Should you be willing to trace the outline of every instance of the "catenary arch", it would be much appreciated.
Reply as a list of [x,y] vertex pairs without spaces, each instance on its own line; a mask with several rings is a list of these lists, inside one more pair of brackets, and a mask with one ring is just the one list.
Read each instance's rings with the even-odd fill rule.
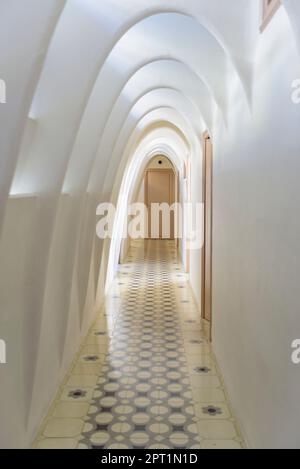
[[[163,154],[169,158],[173,165],[181,175],[182,171],[182,167],[185,160],[182,156],[184,153],[182,150],[179,152],[175,150],[172,146],[154,141],[151,141],[148,149],[141,145],[141,148],[138,147],[132,156],[131,160],[128,161],[121,185],[117,204],[117,208],[111,241],[106,244],[108,244],[107,249],[109,251],[108,260],[106,280],[106,289],[108,289],[116,271],[122,238],[122,232],[126,219],[127,207],[130,200],[130,196],[133,190],[137,180],[141,177],[141,174],[151,159],[157,154]],[[157,148],[154,150],[153,145]]]
[[[107,86],[112,84],[112,76],[116,84],[116,65],[124,75],[129,74],[134,67],[131,60],[133,51],[127,46],[130,41],[135,42],[136,36],[143,30],[148,27],[149,33],[144,35],[147,40],[148,47],[139,49],[140,54],[136,49],[135,53],[141,61],[145,60],[146,51],[150,59],[153,54],[157,54],[157,50],[161,49],[161,55],[173,48],[177,54],[181,51],[181,58],[184,59],[188,54],[190,63],[197,63],[197,67],[202,70],[202,75],[207,75],[206,79],[214,90],[217,101],[221,107],[226,106],[225,89],[215,71],[217,65],[221,74],[226,77],[227,62],[223,49],[213,36],[189,16],[170,13],[166,13],[158,15],[150,16],[132,27],[118,42],[108,57],[99,74],[102,93],[102,104],[103,116],[105,120],[111,104],[106,108],[105,103]],[[88,102],[86,98],[79,107],[79,91],[76,89],[76,96],[71,95],[69,90],[65,90],[68,75],[63,77],[64,86],[59,87],[58,78],[54,79],[50,70],[53,65],[49,59],[50,64],[44,67],[48,73],[44,73],[40,81],[33,105],[32,114],[39,119],[44,118],[43,130],[37,129],[26,164],[22,168],[22,187],[24,191],[37,191],[54,190],[60,185],[67,169],[72,143],[78,131],[79,122],[75,125],[76,114],[74,107],[77,102],[78,110],[82,114]],[[198,45],[197,52],[192,48],[192,43],[181,44],[189,36],[184,34],[179,38],[177,28],[182,22],[189,31],[193,30]],[[157,23],[160,19],[161,23],[161,35],[170,26],[172,37],[167,36],[161,43],[153,44],[153,33],[157,31]],[[61,128],[54,116],[59,112],[60,118],[68,122],[68,130]],[[206,52],[206,60],[201,61],[198,55],[205,55]],[[49,139],[47,148],[43,148],[48,135]],[[47,152],[51,152],[52,157],[50,164]],[[89,96],[94,86],[90,86],[87,95]],[[73,129],[73,136],[68,139],[68,135]],[[51,137],[54,133],[56,137],[56,143]],[[64,97],[59,95],[64,92]],[[205,47],[201,46],[205,41]],[[59,148],[55,148],[59,142]],[[79,71],[74,69],[75,74]],[[85,88],[82,83],[81,88]],[[55,96],[50,95],[55,92]]]
[[[76,2],[73,2],[73,6],[74,4]],[[73,123],[73,118],[72,120],[72,125]],[[86,1],[86,3],[87,3],[87,2]],[[69,95],[68,94],[68,96],[69,96]],[[55,153],[54,152],[54,154],[55,154]],[[38,285],[37,286],[38,288]]]
[[[95,233],[91,230],[87,236],[86,231],[91,224],[92,224],[95,216],[96,208],[99,202],[106,202],[110,200],[112,193],[112,184],[115,188],[122,178],[122,170],[120,165],[117,171],[117,176],[112,178],[111,184],[108,185],[107,189],[101,189],[103,181],[103,174],[97,185],[96,194],[93,195],[92,189],[89,190],[90,197],[88,205],[85,205],[85,212],[89,214],[84,217],[85,222],[82,223],[83,231],[80,235],[82,239],[79,244],[85,246],[83,250],[79,250],[76,256],[81,280],[87,282],[88,274],[93,257],[97,259],[96,266],[98,266],[98,262],[102,259],[102,264],[106,265],[107,253],[102,250],[102,245],[98,243],[95,237]],[[188,126],[188,122],[175,109],[166,109],[170,113],[165,117],[170,120],[174,120],[177,126],[182,128],[181,135],[192,133]],[[132,145],[136,145],[135,133],[133,131],[129,142],[126,137],[122,141],[118,141],[119,147],[114,150],[120,150],[120,155],[124,156],[126,152]],[[152,121],[159,122],[160,126],[165,124],[170,127],[169,122],[162,120],[160,111],[159,116],[153,117]],[[86,291],[86,283],[79,292],[79,300],[84,303]],[[155,109],[147,113],[141,119],[137,125],[143,125],[143,120],[150,116],[154,112],[159,110]],[[98,283],[99,267],[95,268],[95,282]],[[189,136],[183,137],[188,143]],[[124,165],[126,160],[123,156],[122,162]],[[177,113],[177,122],[173,115]],[[84,242],[88,236],[89,243]],[[120,177],[117,182],[118,174]],[[150,123],[153,127],[153,122]],[[113,174],[116,174],[114,169]]]
[[[133,154],[139,147],[146,143],[151,144],[153,137],[149,133],[150,130],[159,131],[165,134],[164,126],[171,127],[173,131],[175,129],[180,132],[182,138],[187,146],[185,147],[190,149],[182,154],[191,154],[193,150],[190,146],[191,136],[191,129],[185,130],[184,127],[186,124],[182,117],[177,121],[172,114],[166,116],[171,120],[175,121],[175,125],[168,121],[163,121],[161,115],[161,109],[158,109],[159,113],[155,115],[155,110],[150,111],[148,115],[144,116],[137,125],[128,140],[125,148],[123,148],[123,158],[118,170],[115,180],[114,187],[112,193],[111,202],[116,203],[118,195],[119,194],[124,172],[131,154]],[[104,266],[101,270],[105,279],[108,257],[109,246],[107,248],[108,240],[104,247],[102,259]],[[103,284],[104,280],[102,277],[100,284]],[[148,122],[145,122],[145,118],[148,118]],[[175,111],[173,110],[167,109],[167,111]],[[185,136],[186,131],[188,136]],[[142,127],[143,124],[146,128]]]
[[[170,119],[172,123],[175,115],[176,117],[175,122],[176,124],[186,136],[186,140],[190,142],[191,145],[197,141],[199,136],[193,127],[193,124],[176,108],[172,106],[172,103],[161,103],[157,105],[149,107],[139,114],[135,119],[130,117],[126,120],[120,133],[115,143],[110,164],[105,175],[105,181],[102,179],[98,181],[97,187],[102,187],[102,193],[105,197],[109,192],[114,180],[115,171],[114,162],[124,161],[124,149],[126,145],[137,145],[139,142],[140,135],[143,134],[145,126],[149,126],[149,121],[153,125],[154,121],[158,127],[160,122],[168,122]],[[95,188],[91,187],[92,192]],[[137,133],[139,136],[137,139]],[[123,156],[121,161],[122,154]]]
[[[98,191],[99,195],[95,197],[95,201],[106,201],[110,200],[114,203],[116,203],[118,193],[129,155],[136,149],[139,144],[151,130],[160,131],[165,133],[165,128],[170,128],[176,131],[185,142],[188,147],[192,144],[190,143],[197,140],[196,135],[193,135],[193,131],[189,124],[181,114],[177,110],[170,108],[160,108],[156,109],[151,109],[140,118],[131,129],[129,133],[127,132],[125,136],[120,135],[115,147],[115,152],[120,152],[120,163],[118,168],[112,181],[113,187],[111,185],[105,190],[100,190],[101,185],[99,181]],[[81,257],[80,264],[82,266],[88,257],[89,260],[92,253],[92,246],[87,254]],[[103,254],[102,262],[106,263],[107,258]],[[101,251],[98,251],[98,258],[100,258]],[[95,210],[95,205],[91,212]]]
[[[190,122],[192,122],[196,130],[196,132],[200,134],[205,127],[200,110],[184,94],[177,90],[170,88],[159,88],[149,92],[144,95],[134,104],[122,126],[119,130],[118,126],[115,133],[106,141],[106,145],[101,145],[99,149],[99,155],[109,155],[109,159],[107,156],[107,166],[101,158],[101,165],[103,177],[103,181],[110,181],[111,176],[114,171],[114,164],[117,164],[119,156],[115,154],[113,150],[116,137],[121,133],[123,128],[127,126],[129,122],[138,119],[151,109],[164,106],[171,106],[175,109],[180,109],[182,114],[184,114]],[[95,174],[99,174],[99,171],[96,167]],[[101,186],[101,183],[97,181],[97,186]],[[100,157],[98,161],[100,162]]]
[[103,107],[103,101],[102,103],[102,109]]
[[[95,92],[91,105],[86,111],[86,115],[83,120],[74,145],[64,184],[64,191],[71,191],[86,190],[86,180],[93,167],[101,157],[101,153],[99,149],[105,138],[113,138],[106,135],[110,132],[117,132],[126,116],[131,106],[130,98],[128,105],[123,102],[124,98],[124,93],[130,89],[130,85],[134,87],[135,79],[142,73],[152,72],[156,76],[161,65],[164,68],[168,63],[170,66],[170,73],[174,71],[173,77],[176,75],[175,71],[182,73],[186,72],[184,76],[188,78],[189,89],[187,93],[192,94],[194,101],[201,105],[207,122],[212,122],[211,110],[216,106],[213,96],[209,88],[188,64],[181,62],[175,58],[160,57],[141,64],[140,68],[135,69],[133,73],[123,87],[119,95],[111,102],[112,106],[108,117],[106,121],[97,118],[99,106],[103,106],[101,95]],[[82,144],[85,148],[85,158],[83,163],[81,158],[82,152]],[[170,76],[170,80],[175,86],[176,81]],[[200,94],[200,98],[196,97],[197,89]],[[165,83],[167,83],[167,72],[165,78]],[[154,83],[160,83],[160,81],[154,81]]]
[[[134,0],[127,2],[116,0],[108,1],[79,0],[69,1],[57,25],[52,41],[49,40],[63,3],[45,0],[40,8],[37,1],[33,11],[39,14],[32,16],[26,15],[26,21],[31,24],[37,41],[34,47],[26,42],[26,37],[18,37],[18,43],[27,46],[17,51],[15,63],[9,63],[5,73],[10,72],[14,78],[12,92],[14,98],[7,130],[4,134],[7,143],[9,138],[13,145],[4,149],[5,170],[1,175],[1,201],[5,201],[17,158],[19,145],[26,118],[29,103],[46,53],[46,60],[42,75],[49,74],[49,80],[53,80],[52,87],[42,89],[37,106],[32,108],[32,117],[36,118],[36,141],[30,151],[38,151],[41,156],[45,152],[52,161],[51,184],[47,185],[45,170],[40,188],[44,197],[41,198],[42,212],[48,213],[50,221],[45,232],[41,230],[39,238],[35,237],[35,226],[31,225],[32,237],[29,243],[35,245],[38,238],[45,239],[43,246],[38,245],[41,253],[53,242],[53,236],[48,236],[52,221],[57,220],[60,207],[55,198],[59,196],[65,175],[65,171],[82,114],[98,67],[102,68],[105,54],[109,54],[110,47],[125,31],[127,26],[159,8],[166,9],[167,3],[149,0],[147,7]],[[202,9],[200,16],[215,27],[216,33],[225,38],[232,56],[241,64],[248,55],[241,53],[251,49],[248,45],[253,36],[249,35],[249,43],[247,37],[250,13],[256,9],[259,2],[239,1],[217,2],[213,0],[205,6],[202,0],[188,2],[190,6],[185,6],[184,11],[193,14]],[[33,324],[34,329],[30,336],[30,346],[24,346],[24,357],[28,348],[40,355],[35,343],[35,339],[39,330],[39,316],[43,314],[38,297],[43,294],[43,275],[36,279],[33,274],[32,281],[27,286],[26,293],[37,293],[33,302],[24,303],[24,310],[28,311],[27,324]],[[297,0],[282,0],[293,22],[295,32],[299,30]],[[27,271],[42,272],[47,259],[43,254],[26,264]],[[27,366],[26,380],[25,414],[28,415],[27,405],[30,388],[31,373]],[[55,127],[49,127],[49,119],[60,121],[60,126],[64,128],[64,133]],[[61,50],[59,56],[49,64],[48,60],[51,54],[53,59],[58,50],[57,45]],[[1,24],[0,32],[7,39],[7,29]],[[57,103],[60,99],[65,103],[66,111]],[[20,27],[14,23],[13,38]],[[65,313],[62,304],[55,314]],[[225,10],[234,11],[234,17],[230,18]],[[168,5],[176,6],[179,2],[171,1]],[[13,45],[15,40],[2,41]],[[1,22],[7,19],[5,15],[1,15]],[[38,405],[35,415],[40,415]],[[95,44],[102,45],[96,51]],[[28,56],[32,59],[25,65]],[[15,0],[11,0],[10,4],[16,4]],[[215,11],[210,16],[210,8]],[[18,70],[13,70],[18,63]],[[27,171],[32,171],[29,164]],[[227,30],[230,24],[232,31]],[[26,93],[29,89],[29,99]],[[46,93],[50,88],[51,94]]]
[[[0,50],[1,77],[7,85],[7,101],[5,105],[0,107],[1,132],[0,147],[0,163],[1,167],[0,176],[0,234],[1,234],[6,207],[19,156],[23,134],[30,108],[48,51],[54,31],[64,8],[66,0],[46,0],[39,4],[34,0],[29,0],[21,3],[17,0],[12,0],[8,2],[2,2],[1,6],[0,27],[0,44],[4,45]],[[31,28],[24,28],[24,17]]]
[[[68,155],[72,145],[72,133],[77,129],[76,117],[82,108],[84,101],[78,98],[78,89],[84,90],[86,86],[77,87],[76,94],[69,92],[61,94],[61,102],[58,95],[63,92],[67,86],[58,86],[62,71],[54,80],[51,73],[44,73],[51,70],[52,65],[51,60],[46,65],[39,84],[37,95],[32,111],[32,115],[42,122],[43,126],[37,128],[26,164],[23,169],[22,189],[26,192],[37,192],[45,194],[41,202],[40,207],[43,232],[41,237],[43,241],[41,249],[42,254],[39,259],[39,269],[35,270],[41,274],[34,280],[39,292],[36,296],[34,312],[35,316],[36,333],[40,336],[41,319],[39,313],[45,304],[45,297],[51,250],[54,242],[55,224],[58,214],[59,204],[59,196],[67,165]],[[43,92],[44,85],[49,86],[55,93],[55,99]],[[60,121],[68,116],[68,128],[61,128]],[[57,40],[62,32],[58,27],[55,35]],[[68,74],[63,76],[63,85],[68,78]],[[52,43],[51,53],[56,49],[55,44]],[[89,22],[83,29],[89,29]],[[83,72],[77,68],[78,75]],[[47,212],[47,217],[42,216]],[[35,362],[31,365],[35,368]],[[58,114],[59,119],[55,118]]]
[[[81,254],[80,269],[81,273],[79,277],[79,283],[80,285],[84,284],[84,280],[82,280],[87,278],[87,272],[89,268],[87,261],[90,257],[91,249],[91,245],[88,253],[86,249],[84,249]],[[102,174],[102,181],[97,182],[97,187],[101,187],[103,183],[106,179],[105,173],[103,170],[103,161],[101,164],[102,170],[101,168]],[[81,223],[81,226],[83,226],[83,232],[82,239],[86,242],[86,223]],[[72,231],[78,232],[78,223],[75,227],[76,216],[72,223],[70,230],[72,227]],[[81,299],[82,305],[84,301],[85,291],[83,287],[80,291],[79,295]],[[86,205],[81,204],[81,209],[82,211],[87,209]],[[91,207],[90,213],[92,218],[95,212]],[[64,260],[64,266],[63,270],[67,269],[66,268],[66,264]],[[78,218],[79,224],[81,220],[81,217]],[[59,218],[57,222],[59,226],[60,222]],[[86,244],[82,242],[78,245]],[[71,246],[73,245],[75,249],[75,244],[71,244]],[[71,261],[74,267],[74,262]],[[70,244],[70,239],[68,243]],[[107,152],[110,153],[110,150]],[[74,204],[75,202],[77,199],[75,199]],[[114,168],[113,171],[114,173]]]
[[[81,240],[78,244],[84,247],[76,253],[77,262],[75,264],[79,265],[78,270],[79,279],[78,284],[78,293],[80,304],[83,308],[86,294],[88,274],[90,267],[90,263],[92,255],[92,244],[94,233],[91,227],[93,224],[97,202],[92,199],[91,204],[87,205],[86,203],[82,204],[85,212],[80,224],[81,224],[82,228],[80,236]],[[74,260],[70,258],[69,260],[65,258],[64,261],[64,266],[63,273],[71,273],[68,269],[68,264],[70,267],[70,271],[74,265]],[[67,324],[65,324],[61,329],[62,333],[67,328]],[[81,324],[83,320],[82,307],[80,318]],[[47,296],[45,296],[45,308],[47,308]],[[64,292],[68,299],[71,293]],[[100,259],[101,250],[98,254],[98,258]],[[48,296],[51,297],[51,291],[50,289]],[[74,228],[73,222],[75,221],[73,219],[71,225]],[[69,239],[69,245],[73,241]],[[89,227],[89,231],[87,234],[87,227]],[[57,224],[59,227],[59,218]],[[96,278],[98,274],[96,271]],[[55,280],[58,282],[59,278]],[[81,282],[79,287],[79,281]]]
[[[25,191],[37,191],[46,195],[41,206],[41,215],[43,229],[42,237],[43,241],[41,249],[42,253],[39,260],[40,265],[38,270],[41,274],[35,280],[39,293],[36,297],[36,307],[34,311],[37,316],[45,300],[46,279],[49,267],[51,248],[54,244],[55,222],[58,216],[59,198],[74,138],[78,129],[80,112],[85,108],[86,98],[91,81],[90,76],[97,67],[92,59],[87,67],[83,67],[72,59],[72,78],[76,77],[75,83],[81,78],[80,87],[76,87],[76,92],[67,86],[68,74],[63,74],[64,66],[54,78],[51,72],[53,65],[55,69],[55,60],[51,61],[48,53],[48,61],[45,65],[32,110],[33,115],[43,122],[43,126],[38,127],[31,146],[29,157],[24,168],[22,186]],[[59,46],[62,33],[62,25],[60,20],[51,49],[51,53],[66,52],[65,43],[61,52]],[[81,30],[88,31],[89,40],[96,38],[89,36],[91,28],[96,37],[96,26],[87,22]],[[91,58],[93,47],[89,47],[86,53],[86,58]],[[60,123],[62,119],[68,122],[68,128],[61,128]],[[44,93],[44,87],[51,90],[56,95],[51,97],[51,93]],[[40,330],[40,319],[36,318],[36,331]],[[77,65],[77,69],[73,69],[74,61]],[[42,216],[47,210],[47,218]],[[61,93],[61,101],[57,95]],[[69,64],[71,59],[68,57]]]
[[[126,145],[122,147],[122,158],[119,164],[110,194],[112,202],[115,202],[117,197],[125,169],[137,148],[141,148],[145,145],[152,145],[155,136],[155,143],[164,142],[165,145],[174,138],[179,139],[184,145],[189,156],[193,150],[193,140],[197,138],[191,136],[191,129],[186,127],[186,123],[180,114],[178,115],[174,109],[166,108],[151,110],[137,122],[134,128],[130,133]],[[164,116],[162,112],[164,110]]]

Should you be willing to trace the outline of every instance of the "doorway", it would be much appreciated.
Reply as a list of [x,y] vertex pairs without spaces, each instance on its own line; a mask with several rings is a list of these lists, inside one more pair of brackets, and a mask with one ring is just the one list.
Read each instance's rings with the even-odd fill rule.
[[205,322],[205,328],[210,341],[212,340],[212,236],[213,214],[213,147],[211,139],[208,133],[206,132],[203,137],[203,192],[204,214],[204,231],[203,229],[204,239],[202,257],[202,317]]
[[175,203],[176,197],[176,187],[175,174],[173,168],[164,168],[160,169],[152,168],[146,169],[145,178],[145,202],[148,212],[148,227],[147,231],[148,235],[148,239],[168,239],[175,240],[175,215],[173,210],[169,211],[170,216],[166,217],[163,221],[162,213],[161,211],[157,212],[153,210],[153,204],[167,204],[169,208]]

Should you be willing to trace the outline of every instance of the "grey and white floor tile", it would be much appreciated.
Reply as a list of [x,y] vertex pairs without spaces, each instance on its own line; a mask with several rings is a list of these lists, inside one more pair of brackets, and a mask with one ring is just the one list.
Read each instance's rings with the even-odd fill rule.
[[186,274],[182,272],[176,248],[172,241],[137,241],[132,243],[127,262],[120,266],[119,273],[101,310],[82,347],[77,360],[67,377],[49,414],[46,418],[34,446],[38,448],[125,449],[130,448],[168,449],[185,448],[216,449],[220,448],[237,449],[242,448],[243,444],[226,398],[226,393],[213,355],[202,326],[198,310],[191,293]]

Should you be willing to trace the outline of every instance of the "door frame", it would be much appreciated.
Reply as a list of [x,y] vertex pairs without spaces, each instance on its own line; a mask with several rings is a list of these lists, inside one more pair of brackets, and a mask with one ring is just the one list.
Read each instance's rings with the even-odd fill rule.
[[[176,203],[177,192],[176,189],[176,171],[172,168],[163,168],[159,169],[155,168],[146,169],[144,178],[145,184],[145,193],[144,195],[146,208],[147,206],[148,214],[147,233],[148,235],[146,239],[155,239],[151,237],[151,209],[149,212],[149,194],[148,190],[149,186],[148,178],[150,173],[167,173],[173,177],[173,182],[170,181],[169,192],[169,205]],[[175,222],[176,218],[174,213],[173,229],[173,233],[174,237],[169,237],[170,240],[175,239],[175,235],[176,231]],[[159,240],[163,240],[165,238],[160,237]]]
[[[190,158],[188,157],[185,163],[184,170],[186,182],[186,201],[184,201],[188,204],[192,201],[191,194],[191,165]],[[190,242],[187,238],[186,241],[186,254],[185,252],[186,260],[186,273],[190,274],[191,256]],[[189,217],[189,214],[187,214],[187,217]]]
[[[203,177],[202,175],[203,182],[202,186],[203,192],[203,200],[204,212],[203,234],[202,263],[201,290],[201,315],[203,320],[209,323],[208,334],[210,342],[212,339],[212,285],[212,276],[213,236],[213,142],[207,130],[203,135]],[[209,277],[210,287],[210,320],[206,320],[206,282],[207,278],[206,267],[207,258],[209,255],[210,271]],[[210,181],[211,189],[209,197],[210,197],[210,209],[209,218],[210,228],[209,233],[210,241],[209,245],[211,249],[207,253],[207,213],[206,209],[207,205],[207,189],[208,177],[210,177]],[[208,170],[207,157],[208,159],[207,146],[209,141],[211,146],[211,151],[210,174],[208,174]]]

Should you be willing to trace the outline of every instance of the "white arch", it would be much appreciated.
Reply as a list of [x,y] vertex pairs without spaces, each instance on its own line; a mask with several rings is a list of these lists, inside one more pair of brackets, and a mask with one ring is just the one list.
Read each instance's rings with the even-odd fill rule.
[[[158,89],[150,92],[145,95],[135,104],[123,125],[121,131],[119,132],[120,136],[125,130],[124,129],[133,121],[139,120],[142,116],[148,113],[149,109],[155,109],[159,107],[173,107],[181,110],[181,114],[195,127],[195,131],[200,135],[201,131],[205,129],[201,116],[197,108],[181,93],[176,90],[169,89],[162,90]],[[102,179],[104,186],[103,192],[106,193],[107,189],[111,183],[114,176],[115,168],[119,159],[119,155],[113,151],[114,140],[112,140],[112,147],[101,147],[99,150],[99,154],[104,154],[111,155],[110,158],[107,158],[108,162],[107,171],[105,165],[105,161],[102,160],[102,165],[103,177]],[[97,182],[95,185],[95,179],[91,181],[90,189],[93,191],[102,184],[102,183],[99,177]],[[97,171],[95,168],[95,174],[99,174],[100,166]]]
[[[111,282],[114,278],[117,267],[119,256],[122,237],[122,228],[123,228],[127,212],[127,208],[130,198],[130,194],[132,191],[136,180],[138,180],[138,176],[143,170],[153,156],[153,149],[151,146],[147,152],[145,149],[137,149],[132,158],[128,163],[120,189],[113,231],[113,235],[110,244],[109,253],[109,257],[106,280],[106,291],[110,286]],[[171,161],[175,168],[181,173],[182,161],[180,154],[177,154],[170,146],[165,154]]]
[[[22,168],[22,161],[19,167],[23,173],[20,177],[22,188],[21,192],[35,191],[45,194],[39,216],[44,232],[40,234],[43,241],[41,248],[42,254],[39,259],[39,266],[35,271],[39,273],[34,283],[38,292],[33,314],[37,315],[44,301],[46,281],[49,269],[50,253],[59,206],[59,198],[69,159],[74,138],[77,133],[81,114],[86,105],[86,99],[91,89],[91,84],[96,76],[101,65],[101,61],[105,54],[95,54],[94,44],[99,43],[105,44],[105,37],[109,24],[103,24],[103,14],[108,4],[101,4],[101,12],[99,5],[91,0],[85,1],[75,0],[67,4],[55,33],[32,108],[32,114],[39,119],[29,156]],[[81,61],[74,58],[72,51],[77,49],[79,58],[85,57],[85,65],[83,68]],[[36,318],[36,331],[40,329],[38,316]],[[68,50],[71,37],[73,40],[72,49]],[[61,121],[69,123],[62,129]],[[47,216],[43,221],[43,216],[47,211]]]
[[[140,120],[131,133],[131,135],[124,140],[127,141],[126,148],[122,150],[123,157],[117,173],[115,179],[114,187],[111,200],[115,204],[117,200],[117,195],[122,182],[124,172],[128,162],[128,155],[133,154],[142,143],[143,142],[147,142],[147,137],[151,141],[151,137],[147,136],[147,130],[145,130],[145,126],[149,128],[155,123],[159,123],[161,128],[164,124],[164,122],[161,117],[162,108],[157,110],[151,110],[144,116]],[[103,267],[101,268],[102,276],[98,288],[101,291],[103,287],[103,282],[105,283],[107,269],[109,246],[109,241],[107,241],[104,246],[104,250],[102,252],[102,261]],[[172,113],[174,114],[174,110],[165,108],[165,112],[167,112],[168,120],[174,121],[174,116],[172,118]],[[178,122],[174,125],[184,128],[185,127],[184,120],[181,124],[177,117]],[[187,139],[192,142],[196,140],[191,136]],[[195,149],[191,148],[187,153],[192,154]],[[176,110],[175,115],[179,113]],[[140,138],[136,136],[140,134]],[[183,130],[184,134],[187,131]],[[168,113],[172,112],[171,113],[169,116]],[[199,147],[198,151],[201,151]],[[105,198],[101,199],[105,201]]]
[[[6,104],[0,107],[1,136],[0,141],[0,161],[1,165],[0,178],[0,235],[7,201],[18,159],[22,138],[30,107],[53,33],[65,5],[65,0],[46,0],[42,3],[37,4],[36,0],[29,0],[21,3],[17,0],[1,3],[0,32],[0,44],[4,45],[0,48],[1,79],[6,82],[8,97]],[[24,16],[27,20],[28,28],[24,28]],[[19,46],[16,48],[16,40]],[[14,60],[10,59],[13,55]]]

